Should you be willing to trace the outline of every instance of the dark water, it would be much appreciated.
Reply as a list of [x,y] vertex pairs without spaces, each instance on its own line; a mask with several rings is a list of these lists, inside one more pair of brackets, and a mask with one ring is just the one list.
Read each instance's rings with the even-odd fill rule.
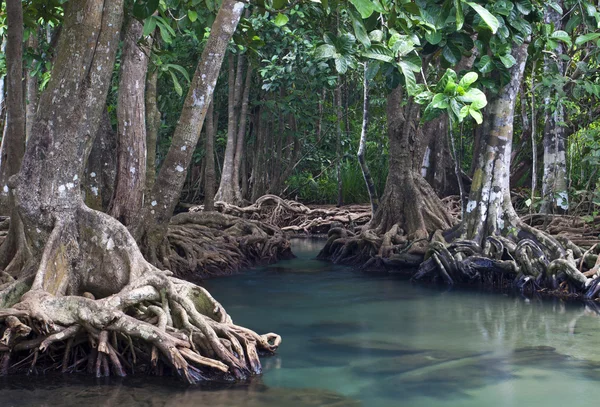
[[430,287],[417,286],[390,276],[380,277],[366,276],[348,269],[312,260],[323,242],[297,241],[293,247],[299,258],[234,277],[208,281],[207,288],[226,308],[236,322],[261,332],[275,331],[283,336],[282,347],[276,356],[264,359],[265,375],[249,383],[224,389],[204,389],[186,386],[173,379],[144,377],[99,381],[70,376],[57,378],[21,377],[0,382],[0,406],[42,405],[55,406],[246,406],[250,407],[335,406],[492,406],[589,406],[597,404],[600,374],[600,317],[584,305],[464,291],[444,291]]

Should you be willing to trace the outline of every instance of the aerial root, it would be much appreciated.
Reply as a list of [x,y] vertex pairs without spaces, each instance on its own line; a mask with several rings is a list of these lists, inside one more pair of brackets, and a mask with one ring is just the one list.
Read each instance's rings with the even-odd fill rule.
[[282,259],[292,258],[290,243],[279,228],[259,221],[246,219],[219,213],[190,212],[177,215],[172,219],[167,236],[169,249],[169,263],[172,270],[179,276],[200,277],[228,274],[260,264],[269,264]]
[[381,235],[374,229],[365,228],[356,234],[339,227],[331,229],[328,234],[328,239],[324,247],[317,256],[318,259],[329,260],[337,264],[359,266],[363,271],[372,272],[379,272],[391,270],[404,270],[418,266],[423,259],[419,249],[414,250],[420,245],[428,240],[427,238],[415,238],[411,241],[399,224],[395,224],[391,229]]
[[488,236],[481,246],[472,241],[459,240],[448,244],[444,242],[431,242],[425,260],[412,280],[440,281],[446,284],[475,283],[502,289],[516,286],[520,291],[535,292],[546,292],[561,296],[580,297],[590,299],[598,299],[600,294],[600,285],[598,277],[599,257],[597,253],[598,247],[593,247],[585,252],[571,242],[558,240],[541,231],[520,223],[518,231],[509,237],[501,236]]
[[44,292],[28,292],[22,302],[0,314],[0,376],[26,369],[31,372],[54,370],[69,372],[86,370],[98,377],[112,375],[121,376],[138,371],[159,373],[174,372],[190,383],[216,378],[227,379],[242,379],[261,372],[259,353],[274,353],[282,340],[278,335],[271,333],[260,335],[248,329],[235,325],[220,305],[205,290],[190,283],[171,277],[159,270],[153,273],[148,273],[115,295],[99,300],[77,296],[54,297]]

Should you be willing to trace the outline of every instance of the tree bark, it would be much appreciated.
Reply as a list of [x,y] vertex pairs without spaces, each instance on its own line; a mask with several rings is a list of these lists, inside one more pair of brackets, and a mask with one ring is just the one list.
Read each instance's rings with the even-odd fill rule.
[[363,99],[363,118],[358,152],[357,156],[361,169],[370,200],[372,215],[376,213],[379,203],[377,192],[366,161],[366,142],[368,126],[369,112],[369,96],[367,72],[368,65],[366,62],[364,66],[363,85],[363,90],[364,94]]
[[146,190],[145,195],[148,196],[152,190],[155,182],[156,174],[156,153],[158,134],[161,123],[160,111],[158,110],[157,97],[157,86],[158,72],[155,68],[147,75],[146,84],[145,104],[146,114],[146,149],[147,153],[146,158]]
[[269,125],[270,115],[268,110],[265,112],[262,106],[258,112],[258,124],[253,168],[252,169],[252,178],[253,182],[252,186],[251,201],[254,202],[265,193],[266,163],[266,139]]
[[[397,224],[402,228],[410,240],[418,240],[427,238],[429,234],[439,229],[444,230],[453,225],[453,220],[431,187],[414,168],[419,168],[421,161],[416,151],[420,148],[419,139],[422,135],[419,125],[420,111],[420,106],[411,100],[401,108],[402,94],[402,87],[397,87],[389,95],[387,101],[387,110],[389,149],[389,170],[384,193],[381,199],[381,203],[370,224],[370,228],[376,230],[378,234],[384,234]],[[425,251],[425,245],[421,242],[414,246],[414,251]]]
[[341,127],[343,118],[342,103],[342,94],[341,89],[342,85],[340,76],[338,74],[338,85],[336,88],[335,93],[337,121],[336,155],[336,169],[337,191],[337,206],[339,207],[343,206],[343,184],[341,172],[342,150],[342,129]]
[[117,112],[117,167],[116,184],[109,211],[110,215],[117,219],[126,226],[131,226],[133,222],[138,216],[143,203],[146,171],[146,124],[145,101],[145,88],[149,49],[143,49],[137,43],[142,37],[143,25],[136,19],[132,18],[127,22],[124,38],[123,50],[121,60]]
[[19,171],[25,149],[25,112],[22,80],[23,70],[23,12],[21,0],[6,0],[7,24],[7,39],[6,54],[7,72],[6,76],[7,90],[6,102],[7,106],[7,111],[5,131],[0,148],[0,214],[6,215],[10,214],[9,191],[10,186],[9,179]]
[[[544,151],[544,173],[542,187],[542,203],[540,213],[563,213],[568,210],[569,204],[567,186],[566,147],[566,128],[564,124],[564,105],[557,99],[554,111],[550,110],[552,96],[559,97],[554,89],[546,98],[546,112],[543,143]],[[545,53],[544,60],[544,72],[550,74],[552,70],[552,65],[556,65],[558,75],[565,75],[565,62],[559,58],[565,52],[563,42],[558,41],[555,51],[557,57],[553,58]],[[547,24],[554,24],[554,30],[562,30],[562,16],[548,5],[544,19]],[[562,7],[562,0],[557,2]]]
[[214,22],[210,37],[207,41],[190,86],[178,124],[173,135],[171,145],[163,163],[150,196],[145,201],[141,223],[136,229],[135,234],[136,238],[141,244],[151,262],[158,264],[157,248],[164,243],[168,224],[176,205],[186,178],[186,171],[191,161],[207,111],[213,96],[214,90],[227,45],[236,28],[244,8],[244,3],[234,0],[224,0]]
[[[27,91],[26,104],[26,141],[30,138],[31,134],[32,125],[35,118],[39,96],[39,85],[37,76],[32,76],[32,67],[30,66],[26,71],[26,87]],[[27,47],[37,52],[38,44],[38,38],[36,32],[32,32],[29,37],[27,43]]]
[[513,50],[512,54],[517,62],[510,70],[511,79],[491,101],[486,109],[488,113],[486,131],[482,136],[482,148],[477,159],[477,168],[474,173],[469,200],[466,209],[464,221],[464,237],[481,245],[486,237],[501,233],[508,234],[515,225],[518,219],[511,202],[509,177],[513,132],[514,110],[527,58],[527,41],[524,44]]
[[204,200],[204,211],[214,211],[214,202],[216,179],[214,154],[214,141],[216,133],[218,121],[215,120],[214,107],[214,100],[210,105],[206,119],[206,126],[205,135],[206,139],[205,150],[205,177]]
[[233,169],[232,176],[232,184],[235,195],[235,202],[240,205],[243,201],[242,193],[240,187],[240,168],[242,164],[242,159],[244,152],[245,139],[249,100],[249,95],[251,87],[253,70],[252,67],[248,61],[245,83],[241,103],[241,107],[239,117],[239,122],[238,131],[236,139],[236,146]]
[[117,136],[111,125],[107,109],[104,109],[101,117],[99,126],[87,162],[85,173],[84,181],[81,186],[83,190],[85,204],[92,209],[107,212],[114,193],[116,176]]
[[215,196],[215,201],[221,201],[234,204],[239,204],[238,198],[240,194],[239,190],[239,186],[234,177],[235,168],[236,138],[238,134],[238,125],[239,121],[238,114],[239,110],[238,107],[241,100],[243,81],[242,75],[243,55],[238,56],[237,69],[236,67],[234,55],[230,54],[228,59],[229,71],[229,79],[228,86],[229,90],[228,97],[228,133],[222,173],[218,190]]

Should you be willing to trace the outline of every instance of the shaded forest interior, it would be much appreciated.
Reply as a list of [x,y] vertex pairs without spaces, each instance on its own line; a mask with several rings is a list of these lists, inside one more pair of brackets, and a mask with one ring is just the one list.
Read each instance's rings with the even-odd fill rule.
[[5,0],[0,17],[2,48],[0,91],[2,142],[0,149],[0,335],[0,375],[37,369],[88,372],[100,377],[138,371],[176,375],[191,383],[208,380],[243,380],[262,371],[259,355],[275,353],[282,340],[276,333],[259,334],[238,324],[197,281],[292,257],[290,235],[327,236],[318,258],[372,272],[405,271],[414,281],[487,286],[590,300],[600,299],[600,148],[599,113],[600,13],[594,4],[581,0],[536,1],[386,0],[241,2],[236,0],[207,1],[105,0],[32,1]]

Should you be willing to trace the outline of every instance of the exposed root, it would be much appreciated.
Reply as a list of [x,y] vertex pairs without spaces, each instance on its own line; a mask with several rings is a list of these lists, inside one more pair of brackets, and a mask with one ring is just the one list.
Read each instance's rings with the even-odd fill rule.
[[538,229],[542,230],[555,237],[560,236],[571,241],[575,245],[588,248],[600,242],[600,217],[588,217],[564,215],[542,214],[535,214],[531,215],[526,215],[521,218],[523,222]]
[[431,243],[425,260],[413,278],[415,280],[437,281],[446,284],[456,284],[475,283],[502,289],[513,287],[525,292],[543,292],[561,296],[577,297],[589,299],[599,299],[600,287],[598,276],[598,245],[585,252],[568,240],[559,240],[522,222],[518,222],[513,232],[508,236],[490,236],[486,238],[482,247],[472,241],[458,240],[448,244],[444,242],[435,242]]
[[[88,360],[94,374],[99,377],[109,375],[109,366],[115,375],[124,376],[126,372],[149,371],[154,364],[173,371],[190,383],[217,377],[241,379],[262,372],[258,352],[273,353],[281,342],[279,336],[272,334],[260,336],[252,331],[235,325],[220,305],[205,290],[190,283],[170,277],[166,273],[156,270],[130,284],[117,294],[98,300],[77,296],[55,297],[45,292],[29,291],[14,308],[0,313],[0,326],[3,331],[0,352],[11,355],[13,360],[22,360],[33,351],[36,364],[66,372],[86,370],[84,359]],[[175,313],[169,319],[163,310],[163,297]],[[4,373],[20,372],[24,365],[11,365]],[[152,361],[153,349],[158,351],[159,357]],[[109,340],[112,333],[113,343]]]
[[[127,229],[113,218],[82,206],[77,217],[56,222],[41,253],[35,277],[21,278],[0,290],[0,374],[54,370],[69,372],[86,371],[98,377],[112,374],[120,376],[140,371],[156,374],[174,373],[190,383],[211,379],[240,380],[261,372],[259,353],[274,353],[282,340],[277,334],[261,335],[235,324],[223,308],[206,290],[189,282],[173,277],[172,272],[158,269],[145,261]],[[223,234],[233,234],[232,229],[252,226],[253,230],[243,234],[248,240],[260,231],[273,240],[276,232],[270,234],[253,223],[244,221],[243,225],[234,221]],[[273,256],[272,246],[262,245],[261,256]],[[226,216],[212,216],[214,223]],[[180,217],[186,225],[191,217]]]
[[[341,226],[351,231],[367,223],[371,217],[371,208],[367,205],[354,205],[341,208],[324,206],[311,208],[301,203],[291,200],[286,200],[274,195],[264,195],[256,200],[254,204],[244,207],[228,204],[221,201],[215,202],[215,208],[222,213],[253,220],[257,220],[281,228],[285,233],[296,234],[318,235],[326,234],[333,225]],[[191,213],[204,210],[202,206],[190,208]]]
[[293,257],[289,242],[279,228],[262,222],[214,212],[191,212],[177,215],[171,220],[167,237],[170,247],[169,261],[171,269],[179,276],[193,278],[229,274],[239,270],[261,264],[269,264],[282,259],[288,259]]

